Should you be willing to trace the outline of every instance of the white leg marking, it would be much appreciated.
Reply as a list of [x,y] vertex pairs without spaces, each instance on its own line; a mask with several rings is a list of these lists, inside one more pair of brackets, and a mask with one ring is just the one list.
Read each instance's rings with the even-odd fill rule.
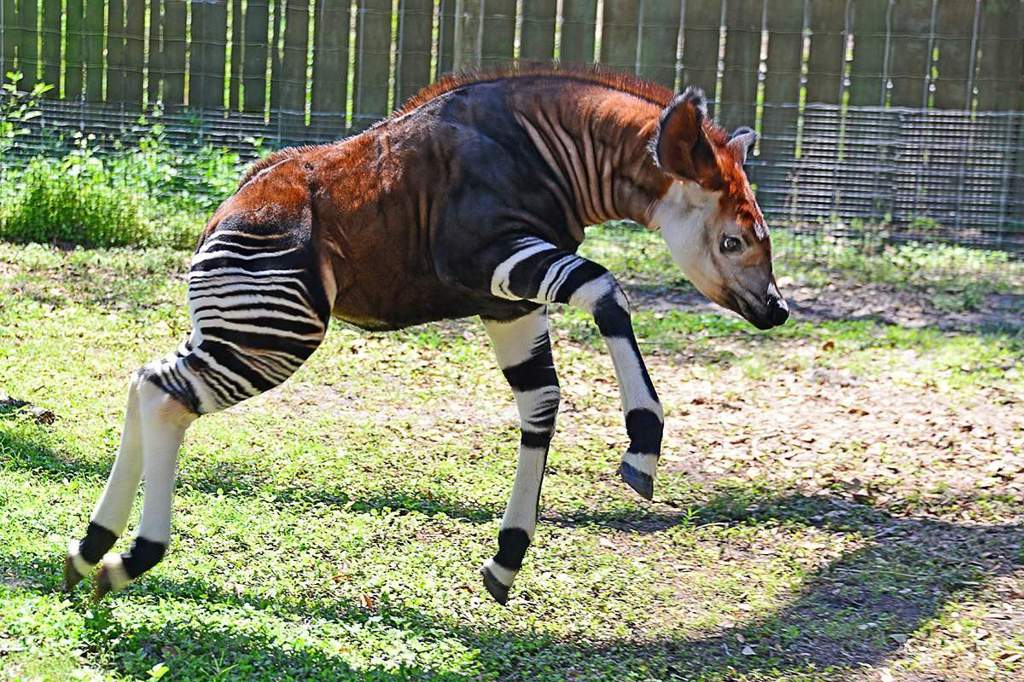
[[[527,447],[520,444],[516,472],[509,501],[501,522],[501,529],[517,528],[523,530],[532,542],[537,522],[537,509],[546,460],[547,447]],[[546,339],[548,334],[546,308],[542,308],[508,323],[485,322],[485,326],[492,340],[499,365],[504,369],[520,364],[531,358],[539,340]],[[527,391],[516,391],[515,396],[522,429],[536,433],[537,429],[529,424],[530,420],[545,412],[545,408],[558,399],[559,391],[557,384]],[[504,567],[489,559],[484,565],[503,585],[510,587],[518,571]]]
[[654,478],[657,470],[658,456],[651,454],[642,454],[627,452],[623,456],[622,461],[630,465],[636,469]]
[[501,528],[519,528],[525,531],[532,542],[536,527],[537,501],[543,479],[546,456],[546,451],[541,448],[528,448],[520,446],[516,474],[510,499],[502,520]]
[[485,321],[485,328],[491,339],[499,366],[503,369],[520,364],[530,358],[535,342],[542,334],[546,335],[548,330],[547,307],[542,307],[523,316],[508,322]]
[[611,290],[617,288],[616,282],[611,275],[606,273],[602,276],[588,282],[579,287],[570,297],[569,304],[592,313],[597,302]]
[[121,555],[115,552],[111,552],[104,555],[102,559],[102,563],[106,571],[112,590],[117,591],[122,590],[130,584],[131,580],[124,567]]
[[104,490],[92,515],[91,520],[119,536],[123,534],[140,481],[142,473],[142,452],[141,429],[139,410],[138,385],[139,379],[133,376],[129,386],[129,394],[124,425],[119,450]]
[[521,241],[522,247],[497,266],[492,274],[491,289],[492,294],[498,297],[515,300],[521,300],[521,298],[511,293],[508,288],[509,282],[508,278],[515,265],[533,255],[544,251],[555,250],[556,247],[549,243],[535,238],[528,238]]
[[511,587],[518,570],[510,569],[502,566],[493,560],[493,558],[488,558],[484,564],[484,568],[488,569],[497,580],[507,587]]
[[172,501],[175,480],[177,455],[188,425],[196,418],[154,385],[145,382],[140,388],[144,458],[144,497],[142,517],[138,535],[148,540],[165,544],[169,544]]
[[80,554],[79,549],[79,540],[72,539],[69,543],[68,548],[68,554],[76,571],[83,576],[88,576],[96,566],[88,563]]
[[620,388],[620,395],[624,413],[628,413],[631,409],[642,408],[649,409],[662,418],[662,409],[660,403],[652,398],[643,376],[644,370],[641,360],[628,340],[614,337],[604,339],[611,355]]

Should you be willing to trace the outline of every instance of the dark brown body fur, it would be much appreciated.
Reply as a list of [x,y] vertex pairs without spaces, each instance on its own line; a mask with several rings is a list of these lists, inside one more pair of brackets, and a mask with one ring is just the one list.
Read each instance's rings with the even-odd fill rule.
[[[333,144],[284,150],[262,161],[244,178],[240,190],[219,209],[207,228],[207,234],[228,217],[249,222],[298,229],[308,223],[334,316],[367,329],[391,329],[436,320],[478,315],[498,319],[516,318],[536,306],[532,303],[503,300],[489,295],[489,268],[474,266],[488,248],[509,234],[530,234],[574,252],[582,239],[584,226],[599,219],[628,218],[642,220],[644,209],[664,191],[664,178],[652,165],[646,145],[657,123],[660,102],[672,94],[644,83],[638,92],[623,92],[604,83],[612,75],[593,72],[574,78],[548,74],[521,74],[482,82],[450,83],[364,133]],[[594,216],[578,204],[578,193],[554,176],[514,116],[542,111],[567,129],[587,124],[616,176],[609,179],[611,215]]]

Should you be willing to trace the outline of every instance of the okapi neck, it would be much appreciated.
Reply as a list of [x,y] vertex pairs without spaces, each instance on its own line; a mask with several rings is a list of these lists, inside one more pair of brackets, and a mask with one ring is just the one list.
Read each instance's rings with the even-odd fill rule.
[[[517,119],[527,127],[538,146],[547,145],[551,164],[565,169],[570,161],[572,177],[565,178],[573,189],[574,211],[581,220],[573,234],[581,242],[586,227],[612,220],[631,220],[647,226],[651,206],[667,191],[670,181],[657,166],[650,150],[650,144],[657,128],[660,108],[626,93],[590,86],[573,98],[561,97],[541,102],[534,99],[517,108]],[[559,141],[551,138],[559,129],[568,138]],[[571,147],[571,154],[563,152]],[[561,148],[554,145],[561,141]]]

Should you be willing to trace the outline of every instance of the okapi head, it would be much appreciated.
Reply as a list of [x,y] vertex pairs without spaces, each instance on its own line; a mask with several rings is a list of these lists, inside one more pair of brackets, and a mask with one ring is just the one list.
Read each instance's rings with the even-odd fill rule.
[[657,165],[666,176],[667,188],[651,213],[650,226],[661,231],[675,260],[692,283],[711,300],[736,312],[761,330],[784,324],[788,316],[788,306],[778,290],[773,274],[770,241],[766,224],[743,168],[748,152],[756,141],[756,133],[748,128],[739,128],[730,135],[708,120],[703,92],[689,87],[663,109],[652,145],[652,152]]

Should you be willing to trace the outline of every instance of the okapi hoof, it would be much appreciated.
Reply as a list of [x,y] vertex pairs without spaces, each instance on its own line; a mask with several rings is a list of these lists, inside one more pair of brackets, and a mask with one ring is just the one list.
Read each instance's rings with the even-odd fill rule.
[[620,477],[635,491],[644,498],[652,501],[654,489],[653,477],[637,469],[626,462],[621,462],[619,470]]
[[487,567],[482,567],[481,573],[485,587],[492,597],[502,606],[506,605],[508,600],[510,588],[499,581]]
[[92,598],[94,602],[98,602],[111,592],[123,590],[131,581],[126,572],[120,554],[111,553],[104,556],[102,563],[94,581],[94,585]]
[[94,602],[99,602],[106,595],[114,589],[110,580],[108,570],[104,565],[100,569],[95,578],[94,583],[92,598]]
[[71,555],[67,555],[65,558],[63,572],[63,588],[65,592],[71,593],[79,582],[86,577],[76,569],[75,564]]

